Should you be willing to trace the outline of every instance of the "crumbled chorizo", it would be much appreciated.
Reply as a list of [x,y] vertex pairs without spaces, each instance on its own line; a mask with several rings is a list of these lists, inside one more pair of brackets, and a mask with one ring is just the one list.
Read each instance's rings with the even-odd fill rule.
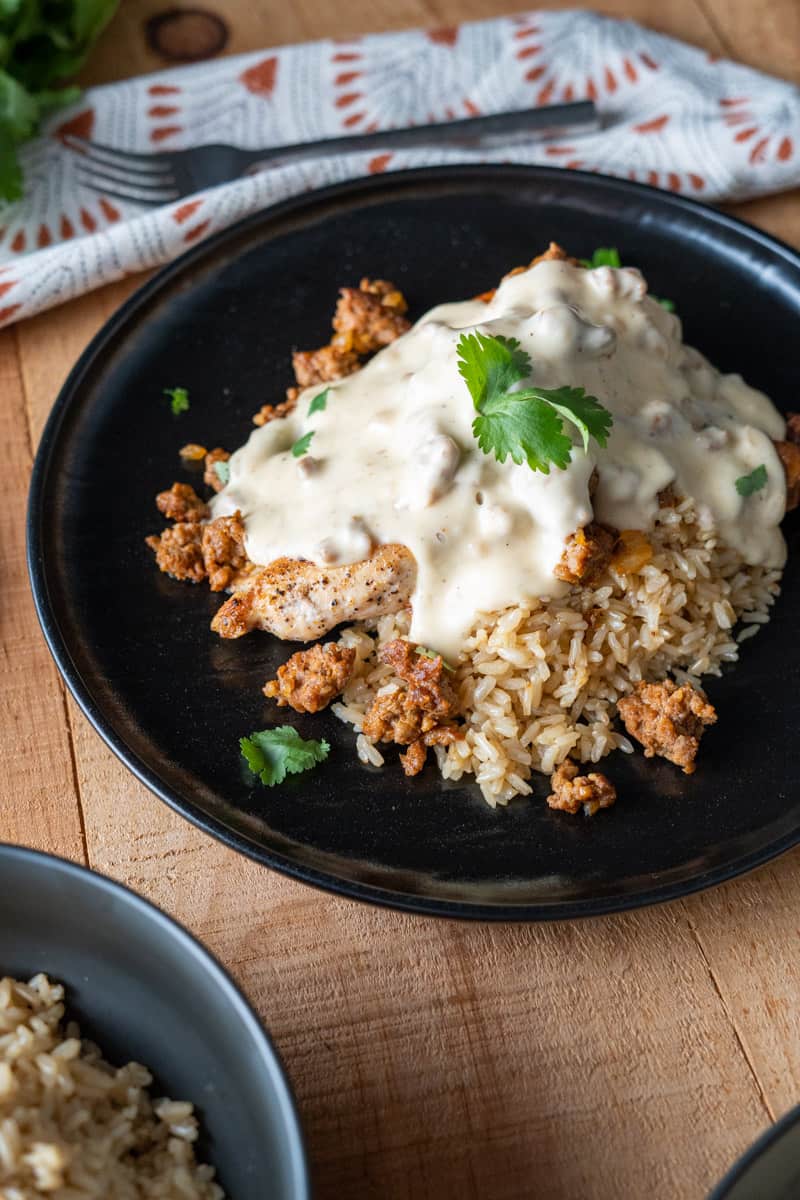
[[255,425],[261,427],[277,419],[282,419],[295,410],[301,388],[293,387],[287,389],[287,400],[277,404],[264,404],[252,419]]
[[293,367],[297,384],[302,389],[316,384],[336,381],[357,371],[361,363],[355,351],[332,344],[328,344],[316,350],[294,352],[292,358]]
[[364,735],[374,741],[391,742],[401,745],[409,745],[434,728],[438,724],[436,716],[409,702],[406,691],[399,689],[393,692],[377,695],[364,718],[362,729]]
[[791,443],[800,445],[800,413],[789,412],[786,417],[786,440]]
[[209,507],[196,493],[192,486],[185,483],[175,482],[169,490],[159,493],[156,498],[156,504],[158,509],[166,518],[177,522],[190,523],[204,521],[209,515]]
[[237,574],[249,564],[244,545],[245,532],[241,514],[238,510],[234,515],[219,517],[205,525],[202,535],[202,552],[205,569],[208,576],[210,590],[214,592],[221,591],[228,587]]
[[204,482],[216,492],[220,491],[224,488],[225,484],[215,469],[215,464],[219,462],[227,462],[231,456],[229,452],[218,446],[204,455]]
[[701,691],[686,683],[679,686],[667,679],[660,683],[639,682],[633,695],[619,699],[617,709],[628,733],[643,745],[645,757],[661,756],[679,766],[688,774],[693,773],[700,740],[706,727],[714,724],[717,719],[716,711]]
[[582,808],[586,816],[593,816],[598,810],[608,808],[615,803],[617,796],[615,787],[604,774],[593,772],[583,775],[579,774],[579,766],[573,761],[567,758],[556,770],[551,778],[552,793],[547,797],[547,803],[551,808],[575,814]]
[[188,443],[180,448],[179,453],[180,458],[186,462],[198,462],[204,459],[207,452],[205,447],[199,444],[193,443]]
[[618,532],[597,522],[592,522],[584,528],[578,529],[566,539],[564,551],[553,572],[556,577],[570,584],[586,583],[605,569],[609,562],[618,540]]
[[423,648],[402,639],[396,639],[383,645],[378,654],[379,660],[392,668],[396,675],[407,683],[407,701],[440,718],[450,718],[458,712],[458,705],[453,684],[448,676],[448,669],[440,655],[431,657],[426,653],[419,653]]
[[413,776],[419,774],[425,765],[428,748],[435,745],[450,745],[459,738],[459,732],[457,726],[447,725],[439,725],[428,731],[409,746],[407,751],[399,756],[404,773],[408,776]]
[[379,291],[378,288],[391,289],[392,285],[382,280],[373,284],[363,279],[360,288],[342,288],[332,323],[337,336],[333,344],[359,355],[370,354],[391,343],[410,328],[410,323],[403,314],[406,306],[401,293],[389,290]]
[[796,508],[800,502],[800,446],[792,441],[774,441],[774,446],[784,468],[787,494],[786,503],[786,510],[790,511]]
[[180,522],[164,530],[160,536],[154,535],[146,539],[146,544],[155,552],[157,565],[161,571],[178,580],[199,583],[206,577],[201,543],[203,526],[197,521]]
[[352,672],[356,654],[355,650],[331,642],[323,645],[318,644],[292,655],[277,671],[277,678],[266,683],[263,689],[265,696],[276,699],[279,706],[284,707],[288,706],[300,713],[314,713],[323,709],[342,692]]

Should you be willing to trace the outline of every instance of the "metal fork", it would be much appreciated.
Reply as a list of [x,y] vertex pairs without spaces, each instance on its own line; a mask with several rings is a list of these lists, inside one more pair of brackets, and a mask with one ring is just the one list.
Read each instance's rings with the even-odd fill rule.
[[110,197],[147,206],[163,205],[207,188],[278,165],[319,157],[327,157],[363,151],[390,150],[441,146],[477,149],[535,137],[539,139],[597,129],[599,122],[593,102],[579,102],[365,134],[358,134],[249,151],[224,144],[201,145],[183,150],[148,154],[128,152],[68,134],[63,140],[68,147],[81,155],[78,174],[80,184]]

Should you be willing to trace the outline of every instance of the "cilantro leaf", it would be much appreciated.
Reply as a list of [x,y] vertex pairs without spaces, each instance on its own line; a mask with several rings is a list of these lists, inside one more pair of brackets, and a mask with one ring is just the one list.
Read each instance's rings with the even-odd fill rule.
[[474,420],[472,429],[480,447],[486,455],[493,453],[502,464],[508,455],[519,465],[526,461],[531,468],[549,475],[551,462],[562,470],[570,464],[572,441],[562,431],[562,422],[555,410],[545,403],[530,404],[523,394],[505,394],[486,403],[481,414]]
[[474,333],[461,335],[458,345],[459,359],[458,370],[466,383],[476,407],[479,408],[484,398],[506,390],[530,373],[531,366],[528,354],[520,349],[517,339]]
[[[415,648],[415,654],[428,658],[428,659],[435,660],[441,656],[428,648],[418,644]],[[442,665],[444,669],[454,674],[456,669],[452,666],[442,658]]]
[[299,438],[291,447],[291,453],[294,457],[298,458],[302,456],[308,451],[310,443],[314,435],[314,431],[310,431]]
[[619,269],[622,265],[618,250],[614,247],[609,248],[598,248],[594,250],[591,259],[579,259],[580,264],[589,269],[595,269],[602,266],[606,266]]
[[230,462],[226,460],[224,461],[218,461],[214,463],[214,470],[221,482],[225,485],[229,484],[230,476]]
[[537,394],[549,404],[563,417],[576,427],[582,438],[584,451],[588,451],[590,437],[594,437],[598,444],[603,448],[607,445],[608,436],[613,420],[611,413],[601,405],[595,397],[586,394],[583,388],[562,387],[558,389],[548,390],[537,390]]
[[164,394],[170,397],[171,408],[173,415],[177,416],[188,410],[190,406],[187,389],[180,387],[162,389]]
[[312,399],[309,405],[308,412],[308,416],[311,416],[318,412],[324,411],[327,405],[327,401],[330,389],[326,388]]
[[330,747],[328,742],[303,739],[292,726],[282,726],[255,732],[240,739],[241,752],[251,772],[266,786],[274,786],[283,782],[288,774],[297,774],[311,769],[328,757]]
[[747,497],[760,490],[767,484],[768,478],[766,467],[764,464],[760,464],[751,472],[736,479],[735,484],[736,489],[739,495]]
[[549,474],[551,463],[564,470],[571,460],[572,440],[564,431],[564,419],[576,427],[586,451],[591,436],[602,446],[606,446],[613,416],[593,396],[587,396],[583,388],[564,387],[550,390],[532,387],[511,391],[531,370],[530,359],[515,340],[475,333],[462,335],[458,343],[458,369],[466,383],[479,415],[473,421],[473,433],[484,453],[493,454],[501,464],[510,456],[517,465],[527,462],[531,469]]

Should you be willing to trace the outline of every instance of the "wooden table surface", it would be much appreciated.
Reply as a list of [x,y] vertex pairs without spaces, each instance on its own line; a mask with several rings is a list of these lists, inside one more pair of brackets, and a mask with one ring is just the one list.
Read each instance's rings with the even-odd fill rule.
[[[737,882],[668,906],[575,924],[523,927],[455,924],[380,911],[314,891],[253,864],[205,836],[154,798],[118,763],[67,696],[36,623],[25,566],[24,515],[31,461],[45,418],[67,371],[95,331],[139,283],[141,276],[104,289],[0,333],[0,450],[7,498],[0,511],[2,688],[0,838],[58,852],[117,878],[162,906],[201,938],[236,975],[273,1035],[297,1093],[318,1197],[428,1198],[700,1198],[751,1141],[800,1098],[799,949],[800,850]],[[458,21],[528,7],[512,0],[315,0],[230,0],[216,6],[230,27],[229,53],[317,37]],[[792,0],[605,0],[599,7],[800,83],[800,4]],[[145,46],[144,19],[168,7],[163,0],[125,0],[84,76],[89,83],[157,69],[166,63]],[[800,247],[800,192],[738,205],[734,211]]]

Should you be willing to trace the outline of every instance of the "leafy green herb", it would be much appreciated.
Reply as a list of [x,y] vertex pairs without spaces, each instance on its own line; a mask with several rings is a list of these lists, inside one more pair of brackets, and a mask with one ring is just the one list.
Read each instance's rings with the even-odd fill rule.
[[[430,659],[435,660],[441,656],[429,649],[419,645],[415,649],[415,653]],[[442,664],[444,668],[452,673],[455,673],[455,668],[445,661],[442,656]]]
[[325,410],[330,389],[326,388],[322,392],[317,394],[311,401],[308,410],[308,417],[314,414]]
[[665,298],[660,298],[651,294],[651,298],[668,312],[676,312],[676,306],[674,302]]
[[226,460],[224,461],[218,461],[214,463],[214,470],[221,482],[225,485],[229,484],[230,476],[230,462]]
[[294,457],[298,458],[304,455],[308,450],[312,439],[314,435],[314,431],[310,431],[298,439],[291,447],[291,453]]
[[303,739],[292,726],[281,726],[270,729],[254,732],[240,739],[241,752],[251,772],[259,777],[262,784],[270,787],[282,783],[288,774],[296,774],[309,770],[326,759],[330,750],[328,742]]
[[531,469],[549,474],[551,464],[563,470],[570,464],[573,442],[564,432],[563,420],[569,421],[577,430],[586,449],[592,436],[602,448],[606,445],[613,418],[595,397],[587,395],[583,388],[562,387],[550,390],[533,387],[510,391],[531,372],[530,359],[515,339],[475,333],[462,335],[458,342],[459,372],[466,383],[479,415],[473,422],[473,432],[483,452],[494,455],[501,464],[509,455],[516,464],[527,462]]
[[595,269],[599,267],[606,266],[619,269],[622,265],[618,250],[614,247],[608,248],[598,248],[594,250],[591,259],[579,259],[581,265],[589,269]]
[[736,479],[735,486],[738,493],[743,497],[747,497],[760,490],[765,486],[768,480],[767,470],[765,465],[761,464],[751,472]]
[[0,0],[0,200],[18,200],[23,194],[23,179],[17,156],[17,147],[36,132],[41,120],[52,111],[76,101],[80,93],[78,88],[51,90],[53,85],[75,73],[83,63],[94,41],[117,7],[117,0]]
[[187,389],[180,387],[163,389],[165,395],[170,397],[171,408],[173,415],[177,416],[189,409],[190,405]]

